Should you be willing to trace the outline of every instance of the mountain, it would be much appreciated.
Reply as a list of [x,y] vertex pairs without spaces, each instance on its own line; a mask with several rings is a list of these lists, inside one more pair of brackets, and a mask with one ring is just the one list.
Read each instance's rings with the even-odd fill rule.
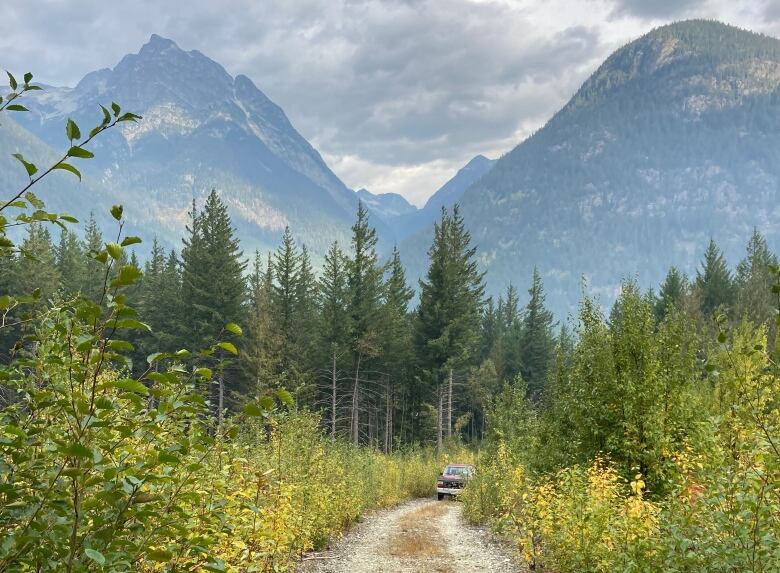
[[482,155],[478,155],[473,158],[428,199],[421,213],[427,224],[431,224],[439,217],[442,207],[449,208],[460,200],[465,190],[490,171],[495,163],[495,160],[491,160]]
[[411,204],[401,195],[394,193],[390,193],[374,194],[363,187],[356,192],[359,199],[366,205],[369,210],[384,221],[389,222],[399,217],[417,212],[417,208]]
[[[429,198],[425,205],[422,209],[416,209],[410,205],[412,209],[400,213],[394,217],[384,217],[385,221],[391,224],[396,239],[402,241],[413,236],[418,233],[432,229],[433,223],[440,218],[442,207],[450,208],[460,200],[465,190],[489,171],[495,163],[495,160],[491,160],[480,154],[473,158]],[[425,233],[426,239],[431,233]],[[414,241],[415,245],[421,241]]]
[[[125,56],[113,69],[102,69],[86,75],[74,88],[48,88],[25,101],[32,112],[13,116],[37,141],[57,150],[64,148],[64,121],[71,116],[85,132],[101,118],[99,103],[120,102],[124,109],[142,115],[144,120],[103,135],[91,146],[97,158],[80,164],[85,167],[84,192],[69,205],[73,214],[83,217],[102,203],[123,202],[129,223],[147,237],[155,234],[178,248],[193,198],[201,200],[215,187],[228,206],[245,250],[274,248],[285,225],[290,225],[296,235],[317,255],[322,254],[333,239],[347,240],[358,197],[330,170],[316,150],[296,131],[281,108],[274,103],[244,75],[232,77],[222,66],[197,51],[183,51],[172,41],[154,34],[138,53]],[[5,130],[0,136],[0,147],[13,146],[13,137]],[[56,193],[44,191],[43,199],[56,201]]]
[[714,237],[733,263],[742,253],[754,225],[766,235],[770,244],[777,246],[780,230],[780,40],[711,21],[695,20],[660,27],[615,52],[594,73],[567,104],[545,126],[500,159],[490,171],[465,191],[460,204],[478,250],[493,295],[510,283],[526,284],[536,264],[543,276],[550,306],[562,317],[577,307],[584,273],[589,291],[600,296],[602,303],[609,304],[617,292],[621,277],[639,276],[642,286],[657,285],[671,264],[693,274],[710,237]]

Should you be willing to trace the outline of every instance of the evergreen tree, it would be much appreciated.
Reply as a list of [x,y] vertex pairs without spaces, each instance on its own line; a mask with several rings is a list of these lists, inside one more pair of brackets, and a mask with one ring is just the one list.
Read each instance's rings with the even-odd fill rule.
[[500,378],[505,381],[513,381],[522,370],[523,356],[523,330],[519,306],[519,298],[516,288],[510,283],[504,300],[502,300],[500,329],[501,341],[500,347],[501,353],[494,355],[493,360]]
[[[227,323],[245,324],[245,306],[246,286],[242,275],[246,265],[226,208],[216,192],[212,190],[206,201],[203,212],[197,212],[194,204],[188,229],[189,235],[182,253],[182,280],[183,324],[190,343],[196,349],[206,347],[215,342]],[[226,390],[231,391],[237,389],[241,380],[235,371],[226,373]],[[220,395],[211,397],[216,401],[223,402],[222,389],[220,385]]]
[[268,389],[279,386],[278,342],[273,323],[272,299],[273,295],[273,266],[270,254],[264,267],[260,253],[256,252],[252,270],[249,279],[249,310],[248,327],[244,339],[244,347],[242,355],[242,366],[244,371],[245,391],[251,396],[259,396]]
[[318,330],[318,354],[320,363],[328,365],[328,383],[327,400],[329,416],[329,429],[332,436],[337,434],[338,408],[340,385],[339,364],[344,353],[349,347],[349,338],[350,326],[347,305],[347,259],[335,241],[325,256],[324,267],[319,282],[319,292],[320,322]]
[[384,289],[384,296],[382,328],[384,370],[387,374],[384,390],[385,408],[384,451],[389,452],[392,446],[393,431],[394,397],[397,383],[405,383],[409,378],[409,372],[411,349],[411,325],[408,313],[408,305],[413,296],[413,290],[408,286],[398,247],[394,247],[389,264],[388,276]]
[[489,296],[483,310],[481,326],[481,333],[480,337],[482,342],[479,357],[479,363],[484,362],[491,354],[499,336],[498,313],[493,298]]
[[297,353],[298,373],[298,385],[311,384],[313,380],[315,337],[314,329],[316,322],[317,306],[316,302],[317,292],[317,284],[316,279],[307,248],[303,244],[299,259],[297,279],[295,286],[294,344]]
[[352,256],[347,263],[347,309],[350,327],[350,348],[352,355],[352,364],[353,380],[351,414],[351,436],[354,443],[360,442],[360,414],[362,403],[361,366],[365,366],[365,362],[381,355],[381,342],[379,338],[379,322],[381,318],[381,305],[383,269],[378,265],[378,256],[376,251],[377,239],[376,231],[370,226],[368,212],[360,201],[355,224],[352,228]]
[[553,314],[544,307],[545,297],[541,277],[538,270],[534,268],[531,288],[529,290],[530,299],[527,305],[522,322],[522,331],[520,340],[521,358],[521,373],[529,392],[533,396],[539,396],[545,384],[551,361],[554,355],[555,343],[552,331],[553,325]]
[[243,275],[246,264],[224,203],[220,199],[216,191],[212,190],[206,201],[203,212],[193,210],[188,231],[190,235],[182,252],[182,290],[185,318],[183,322],[188,327],[187,331],[195,347],[203,347],[212,343],[228,322],[242,323],[244,318],[245,285]]
[[723,255],[713,240],[711,239],[703,259],[700,270],[697,274],[696,287],[700,295],[702,313],[707,317],[711,317],[716,310],[721,307],[728,308],[733,304],[734,295],[733,279]]
[[777,256],[770,251],[765,238],[755,229],[748,243],[745,258],[737,265],[735,281],[736,292],[735,313],[735,318],[739,320],[745,317],[752,321],[756,325],[764,323],[772,317],[775,304],[772,295],[772,288],[774,276],[769,267],[778,265]]
[[271,299],[273,308],[273,323],[279,344],[280,374],[287,384],[293,383],[297,385],[299,372],[298,363],[300,356],[300,350],[297,346],[297,330],[300,326],[297,318],[301,258],[290,229],[286,227],[280,245],[274,254],[273,265],[274,280]]
[[656,317],[659,322],[662,319],[681,303],[687,287],[687,278],[677,268],[673,266],[669,270],[663,283],[656,301],[655,308]]
[[60,240],[56,250],[56,264],[60,277],[61,285],[62,289],[66,296],[72,295],[80,291],[85,282],[87,259],[84,250],[75,233],[63,228],[60,236]]
[[[420,304],[418,308],[415,332],[415,341],[420,362],[436,392],[438,399],[438,412],[437,445],[441,447],[443,433],[450,434],[451,430],[454,369],[467,366],[477,350],[484,289],[483,276],[478,270],[475,259],[476,249],[470,245],[471,240],[456,204],[451,215],[443,208],[441,220],[434,225],[434,239],[429,252],[429,268],[425,279],[420,282]],[[445,410],[445,393],[447,398],[447,405]],[[446,426],[444,418],[446,410],[447,416]]]
[[102,263],[94,259],[94,255],[103,249],[103,238],[102,233],[93,215],[91,212],[86,226],[82,248],[86,255],[85,271],[82,284],[80,290],[85,297],[96,302],[101,300],[104,281],[105,268]]
[[146,263],[138,297],[138,309],[143,321],[150,325],[152,332],[142,340],[141,347],[145,356],[155,351],[174,352],[182,345],[180,329],[181,305],[181,280],[178,258],[173,250],[167,255],[155,236],[153,242],[150,258]]
[[21,253],[16,266],[15,289],[18,294],[31,294],[38,289],[40,293],[39,306],[43,305],[54,297],[60,287],[60,276],[57,269],[55,249],[53,245],[49,231],[39,223],[34,223],[28,226],[28,234],[21,246]]

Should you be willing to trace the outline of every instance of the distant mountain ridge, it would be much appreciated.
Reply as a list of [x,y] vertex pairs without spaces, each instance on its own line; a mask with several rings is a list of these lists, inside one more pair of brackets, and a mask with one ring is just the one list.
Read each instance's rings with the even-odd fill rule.
[[182,51],[174,42],[154,34],[138,53],[125,56],[113,69],[103,69],[88,74],[73,88],[50,88],[28,102],[31,112],[14,118],[39,139],[57,149],[63,146],[63,123],[70,116],[83,127],[90,127],[100,116],[98,103],[120,102],[124,108],[144,116],[142,121],[101,137],[93,147],[97,158],[86,165],[85,178],[91,186],[70,209],[83,217],[95,204],[94,192],[125,202],[129,221],[150,237],[153,233],[178,247],[192,199],[202,198],[215,187],[228,206],[245,249],[270,249],[276,245],[283,227],[289,224],[295,233],[316,254],[322,254],[332,240],[346,241],[358,200],[356,195],[330,170],[316,150],[295,130],[281,108],[264,95],[247,76],[230,76],[223,67],[197,51]]
[[473,158],[429,198],[423,208],[418,209],[401,196],[394,193],[374,194],[365,189],[358,190],[358,196],[374,214],[392,228],[393,238],[401,242],[422,230],[432,229],[434,222],[440,218],[442,207],[450,208],[460,200],[466,189],[490,170],[496,162],[478,154]]
[[492,294],[502,291],[510,281],[516,284],[530,277],[535,264],[543,274],[550,304],[560,317],[575,309],[581,293],[581,279],[584,275],[588,289],[608,305],[618,291],[621,277],[638,276],[644,286],[657,284],[671,264],[693,274],[710,236],[715,238],[732,261],[740,257],[754,225],[776,246],[780,237],[778,186],[780,182],[780,41],[716,22],[696,20],[660,27],[615,52],[583,85],[567,105],[540,130],[498,161],[492,169],[464,192],[460,205],[476,243]]
[[376,194],[372,193],[365,188],[361,188],[356,192],[358,197],[369,209],[373,213],[380,217],[386,222],[394,220],[395,218],[413,213],[417,211],[416,207],[408,202],[404,197],[396,193],[388,193]]

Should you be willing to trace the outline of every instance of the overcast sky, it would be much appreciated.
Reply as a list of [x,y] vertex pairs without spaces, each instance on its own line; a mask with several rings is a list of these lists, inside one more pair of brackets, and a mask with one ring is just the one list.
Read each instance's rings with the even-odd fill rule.
[[498,158],[546,122],[611,51],[659,24],[694,17],[713,18],[780,37],[780,0],[285,0],[274,2],[263,0],[23,0],[0,3],[0,67],[18,71],[33,71],[42,82],[73,86],[86,72],[115,65],[125,53],[136,52],[153,32],[174,40],[184,49],[197,49],[223,65],[232,74],[246,74],[287,113],[294,125],[322,154],[336,174],[354,188],[365,187],[374,192],[397,192],[419,205],[476,153]]

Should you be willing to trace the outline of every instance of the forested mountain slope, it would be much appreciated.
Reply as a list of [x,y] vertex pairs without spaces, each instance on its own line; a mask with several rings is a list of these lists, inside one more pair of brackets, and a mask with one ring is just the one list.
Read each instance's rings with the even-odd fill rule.
[[498,291],[531,275],[534,264],[541,270],[552,307],[559,313],[571,311],[579,298],[583,272],[590,290],[603,295],[602,302],[609,304],[617,291],[621,276],[638,274],[642,285],[658,283],[671,263],[691,273],[710,235],[717,240],[731,260],[735,260],[755,225],[776,245],[778,236],[778,179],[780,175],[780,44],[779,40],[711,21],[687,21],[658,28],[614,53],[584,84],[568,104],[540,130],[498,161],[493,169],[465,192],[462,201],[464,215],[480,252],[491,290]]

